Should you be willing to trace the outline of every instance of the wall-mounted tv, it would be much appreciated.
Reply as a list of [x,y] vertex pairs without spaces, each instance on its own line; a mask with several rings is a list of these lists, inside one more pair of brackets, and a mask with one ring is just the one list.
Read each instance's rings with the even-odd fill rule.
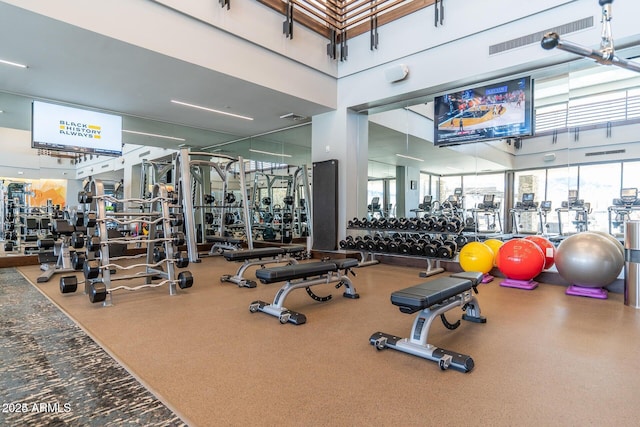
[[122,117],[120,116],[36,101],[32,105],[32,148],[69,152],[98,154],[114,156],[122,156]]
[[434,100],[434,145],[439,146],[475,142],[492,139],[512,138],[532,135],[532,114],[533,110],[531,77],[523,77],[489,85],[475,87],[461,91],[438,96]]

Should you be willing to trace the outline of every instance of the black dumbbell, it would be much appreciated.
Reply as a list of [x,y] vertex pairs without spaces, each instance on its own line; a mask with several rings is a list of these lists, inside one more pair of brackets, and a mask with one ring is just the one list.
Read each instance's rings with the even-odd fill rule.
[[85,255],[76,251],[74,251],[71,256],[71,265],[74,270],[78,271],[83,269],[83,267],[85,259]]
[[190,288],[193,284],[193,277],[191,272],[189,271],[183,271],[178,274],[178,286],[182,289]]
[[60,278],[59,286],[60,284],[60,290],[62,294],[75,292],[77,289],[77,280],[76,276],[64,276]]

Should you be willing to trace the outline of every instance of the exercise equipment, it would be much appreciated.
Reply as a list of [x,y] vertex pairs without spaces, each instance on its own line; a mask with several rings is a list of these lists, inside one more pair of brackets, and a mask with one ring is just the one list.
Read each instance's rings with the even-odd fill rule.
[[296,257],[299,257],[305,250],[305,246],[294,246],[272,247],[242,250],[232,251],[225,252],[223,255],[227,261],[242,262],[235,275],[224,275],[220,277],[221,282],[230,282],[234,283],[240,287],[246,287],[251,288],[256,287],[256,282],[248,279],[243,276],[246,269],[252,266],[259,265],[263,268],[265,264],[284,263],[288,265],[297,264]]
[[493,263],[494,267],[497,267],[497,256],[499,248],[504,244],[504,243],[505,242],[497,239],[488,239],[483,242],[483,243],[490,247],[492,250],[494,255],[493,256]]
[[494,257],[494,252],[489,246],[481,242],[469,242],[459,251],[459,262],[462,269],[467,272],[471,271],[483,273],[482,283],[487,283],[493,280],[493,276],[489,275],[489,273],[493,267]]
[[[520,201],[516,202],[515,208],[509,209],[512,217],[513,232],[514,234],[543,232],[543,225],[540,214],[539,216],[538,203],[534,201],[535,199],[535,193],[523,193]],[[539,224],[535,224],[537,220]]]
[[[569,190],[568,194],[568,198],[566,201],[562,201],[561,207],[556,209],[558,217],[558,224],[560,237],[564,235],[563,228],[563,217],[568,217],[571,222],[575,227],[576,232],[588,231],[588,227],[589,221],[588,216],[591,212],[591,208],[590,203],[578,198],[578,190]],[[574,216],[573,220],[570,219],[572,212]]]
[[600,234],[592,232],[583,232],[568,237],[561,242],[557,249],[555,260],[556,267],[561,277],[571,284],[565,292],[569,295],[583,296],[601,299],[607,299],[607,292],[604,288],[616,280],[624,265],[625,259],[618,246],[608,238]]
[[[90,232],[91,237],[87,239],[87,247],[86,258],[82,267],[85,279],[85,292],[92,303],[102,302],[104,307],[113,305],[113,293],[117,290],[127,290],[131,291],[168,285],[170,295],[177,295],[176,286],[185,290],[193,285],[193,275],[187,271],[177,273],[176,269],[186,267],[190,261],[178,249],[179,245],[184,244],[185,235],[170,224],[177,223],[175,196],[165,184],[155,183],[150,199],[135,198],[121,199],[105,194],[104,185],[101,181],[91,178],[83,184],[84,191],[78,197],[90,206],[88,210],[95,213],[95,231]],[[112,256],[112,248],[116,245],[125,245],[129,244],[145,244],[147,248],[145,263],[124,266],[113,262],[121,258],[136,258],[127,256],[116,257]],[[130,236],[123,235],[109,227],[114,226],[128,226],[141,224],[147,228],[147,233]],[[137,204],[143,207],[134,211],[107,212],[106,207],[108,203]],[[115,281],[144,279],[144,284],[135,286],[112,286]],[[111,276],[118,270],[137,270],[134,274]],[[157,284],[153,280],[161,280]]]
[[638,198],[638,188],[621,188],[620,197],[613,200],[612,205],[608,207],[608,227],[609,234],[614,235],[614,229],[616,229],[620,232],[617,234],[621,236],[624,230],[624,223],[632,219],[632,216],[637,217],[639,216],[633,214],[640,211],[640,201]]
[[507,277],[499,284],[502,286],[530,290],[535,289],[539,283],[531,280],[541,273],[545,262],[545,257],[541,249],[533,241],[517,238],[508,241],[503,244],[498,251],[497,260],[497,267]]
[[454,274],[448,277],[437,278],[433,280],[393,292],[391,296],[391,303],[399,307],[401,313],[410,314],[419,312],[414,321],[410,338],[402,338],[381,332],[375,332],[368,341],[378,350],[390,348],[430,360],[436,362],[443,371],[450,368],[463,372],[470,372],[474,367],[474,361],[470,356],[437,347],[427,342],[429,331],[434,319],[439,315],[446,329],[456,330],[461,324],[459,320],[452,324],[445,318],[445,313],[456,307],[461,307],[464,313],[461,319],[476,323],[486,323],[486,318],[482,316],[478,301],[473,293],[478,293],[477,286],[482,280],[483,274],[479,272],[465,272]]
[[556,249],[553,243],[543,236],[534,235],[532,236],[526,236],[525,239],[534,242],[542,251],[545,257],[545,262],[543,268],[544,271],[550,268],[554,265]]
[[[176,187],[184,215],[184,228],[188,257],[191,262],[200,262],[200,256],[197,243],[208,241],[210,235],[207,228],[209,221],[216,227],[213,235],[221,238],[234,237],[228,231],[232,232],[243,233],[248,248],[253,250],[253,243],[247,189],[245,179],[245,160],[241,157],[236,158],[219,154],[191,151],[187,148],[182,148],[175,159],[176,181]],[[211,175],[216,175],[221,180],[222,186],[219,199],[220,204],[204,203],[211,200]],[[235,177],[239,177],[239,198],[234,195],[230,187],[230,181]],[[208,255],[217,255],[220,247],[212,247]],[[212,214],[207,217],[206,213]]]
[[[483,202],[477,204],[476,208],[471,209],[473,221],[474,221],[476,233],[502,233],[502,226],[500,208],[500,203],[495,200],[495,194],[485,194],[483,197]],[[484,223],[486,227],[480,228],[479,215],[483,215],[485,219]]]
[[295,265],[261,269],[256,271],[256,276],[263,284],[275,283],[285,281],[284,285],[280,288],[271,304],[259,300],[251,303],[248,309],[253,313],[260,311],[278,318],[281,324],[289,322],[298,325],[306,323],[306,316],[302,313],[291,311],[283,306],[285,300],[290,292],[296,289],[304,288],[312,299],[319,302],[325,302],[331,299],[331,295],[322,297],[317,295],[311,290],[311,286],[334,283],[336,289],[345,286],[344,297],[356,300],[359,296],[348,276],[349,272],[355,276],[352,269],[358,265],[358,261],[351,258],[335,259],[319,262],[302,263]]
[[71,273],[81,270],[85,259],[85,255],[77,251],[85,246],[85,237],[83,231],[76,231],[76,227],[63,219],[54,219],[52,222],[52,230],[58,237],[57,239],[49,238],[38,239],[37,245],[41,250],[38,254],[40,264],[40,268],[43,272],[36,279],[37,283],[44,283],[49,281],[54,274],[63,273]]

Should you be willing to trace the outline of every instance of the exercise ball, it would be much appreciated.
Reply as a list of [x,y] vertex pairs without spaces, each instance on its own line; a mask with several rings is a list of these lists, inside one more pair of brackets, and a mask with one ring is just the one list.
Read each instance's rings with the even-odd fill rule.
[[488,245],[480,242],[469,242],[463,246],[459,253],[459,263],[464,271],[471,271],[480,272],[486,275],[493,267],[494,253]]
[[497,266],[502,273],[508,278],[516,280],[528,281],[540,274],[545,264],[545,257],[541,249],[533,242],[529,240],[516,238],[508,241],[503,244],[498,251],[497,262]]
[[621,253],[624,259],[625,254],[625,250],[623,245],[620,241],[610,234],[606,232],[600,231],[588,231],[602,236],[606,238],[616,245],[616,246]]
[[494,266],[497,266],[497,256],[499,248],[504,244],[504,242],[500,240],[496,239],[488,239],[484,241],[484,245],[485,244],[491,248],[494,254],[493,263]]
[[556,252],[555,262],[557,270],[561,277],[571,284],[583,287],[604,287],[612,283],[618,276],[624,265],[624,257],[617,245],[604,235],[592,232],[582,232],[568,237],[561,242]]
[[545,256],[545,262],[543,270],[551,268],[554,264],[555,255],[556,251],[555,247],[551,241],[544,237],[535,235],[525,237],[525,239],[534,242],[542,251]]

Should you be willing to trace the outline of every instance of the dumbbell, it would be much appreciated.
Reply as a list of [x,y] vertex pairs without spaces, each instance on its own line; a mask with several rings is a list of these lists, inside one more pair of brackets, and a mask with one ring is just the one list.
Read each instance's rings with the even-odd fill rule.
[[387,228],[387,226],[388,220],[385,218],[379,218],[377,221],[377,228],[379,229],[383,229]]
[[433,231],[438,232],[445,232],[446,230],[446,226],[448,222],[447,218],[443,216],[437,218],[433,225]]
[[106,299],[107,293],[106,285],[101,282],[90,282],[88,286],[88,292],[89,298],[91,303],[96,303],[104,301]]
[[407,230],[409,227],[409,222],[407,219],[407,218],[402,217],[398,219],[397,224],[397,228],[403,230]]
[[411,247],[410,252],[413,255],[421,256],[425,255],[425,248],[429,243],[428,239],[427,239],[423,237],[414,242]]
[[440,258],[452,259],[457,249],[455,242],[454,242],[450,240],[445,240],[442,244],[437,250],[437,256]]
[[454,239],[457,245],[457,247],[461,249],[467,242],[468,244],[468,238],[465,236],[461,234],[457,236]]
[[100,245],[101,241],[99,236],[90,236],[92,237],[87,236],[86,243],[86,244],[88,251],[92,252],[99,251],[100,249]]
[[347,226],[350,228],[358,227],[359,220],[357,219],[359,218],[353,218],[352,220],[348,220],[348,222]]
[[[360,236],[355,237],[356,247],[358,250],[362,250],[366,249],[366,243],[365,239]],[[370,236],[365,236],[368,237]]]
[[380,238],[376,243],[376,250],[380,252],[385,252],[389,251],[389,246],[388,248],[389,242],[392,240],[388,237],[384,237],[386,238]]
[[461,231],[462,229],[462,222],[460,218],[458,217],[452,217],[447,221],[446,226],[446,231],[450,233],[457,233]]
[[211,194],[205,194],[203,198],[205,204],[213,204],[215,201],[215,196]]
[[378,220],[377,218],[373,218],[369,221],[368,226],[370,228],[378,228]]
[[412,218],[408,219],[408,229],[413,231],[421,229],[420,228],[420,222],[419,218]]
[[42,239],[38,239],[37,244],[38,248],[41,249],[49,249],[53,247],[54,247],[55,243],[54,239],[48,238],[44,238]]
[[184,221],[182,213],[171,213],[170,216],[170,225],[173,227],[178,227],[183,225]]
[[377,243],[379,239],[378,237],[376,237],[366,240],[366,249],[369,251],[375,251],[377,247]]
[[405,255],[409,254],[411,249],[411,241],[405,240],[404,240],[399,243],[398,244],[398,253]]
[[76,249],[78,249],[84,247],[86,238],[84,234],[85,233],[74,231],[76,232],[73,232],[70,238],[70,246]]
[[71,293],[76,291],[77,289],[77,280],[76,276],[62,276],[59,283],[61,293],[65,294],[66,293]]
[[339,241],[339,248],[343,250],[349,249],[348,248],[348,243],[346,239],[344,239]]
[[77,252],[79,251],[74,251],[71,256],[71,265],[74,270],[79,271],[83,269],[84,261],[85,263],[85,255],[82,253]]

